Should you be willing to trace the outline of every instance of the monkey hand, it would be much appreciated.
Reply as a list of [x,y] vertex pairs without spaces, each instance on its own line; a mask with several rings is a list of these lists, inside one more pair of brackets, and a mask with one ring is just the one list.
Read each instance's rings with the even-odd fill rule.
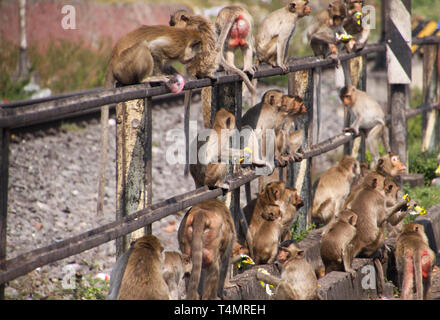
[[243,72],[245,72],[248,76],[250,79],[251,81],[254,74],[257,70],[257,67],[254,65],[249,68],[243,70]]
[[347,128],[346,128],[342,131],[346,134],[344,135],[356,135],[358,134],[357,130],[351,127]]
[[165,83],[169,90],[173,93],[181,93],[185,85],[185,80],[183,76],[177,73],[172,76],[169,81]]
[[277,67],[280,67],[284,73],[288,73],[289,71],[289,66],[285,64],[279,64],[281,65],[277,65]]

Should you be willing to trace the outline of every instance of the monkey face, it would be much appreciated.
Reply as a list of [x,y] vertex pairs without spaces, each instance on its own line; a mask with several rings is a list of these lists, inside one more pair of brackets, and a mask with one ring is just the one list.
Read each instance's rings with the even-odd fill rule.
[[280,220],[281,218],[281,213],[280,208],[278,205],[274,205],[270,204],[266,206],[265,206],[261,215],[265,220],[270,221]]
[[188,45],[185,49],[183,58],[182,58],[180,62],[183,64],[187,64],[193,60],[201,51],[201,40],[195,40],[188,44]]
[[400,173],[398,174],[404,174],[406,171],[406,167],[400,160],[399,156],[397,155],[393,155],[390,160],[393,167],[394,168]]
[[339,27],[343,22],[346,17],[347,10],[345,4],[339,1],[335,1],[331,3],[330,2],[328,10],[330,18],[331,18],[329,23],[331,27]]
[[356,12],[361,12],[364,5],[364,1],[360,0],[347,0],[346,3],[349,15],[353,15]]
[[298,17],[303,17],[308,15],[311,13],[311,9],[308,5],[309,1],[307,0],[305,1],[293,1],[289,3],[288,7],[290,12],[299,14],[298,15]]

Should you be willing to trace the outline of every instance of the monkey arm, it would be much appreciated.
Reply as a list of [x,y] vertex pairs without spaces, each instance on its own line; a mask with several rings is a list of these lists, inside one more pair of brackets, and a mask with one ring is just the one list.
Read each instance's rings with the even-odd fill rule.
[[355,50],[359,50],[363,48],[367,42],[369,38],[371,31],[369,27],[367,25],[362,31],[360,34],[360,36],[356,41]]
[[282,282],[282,279],[280,278],[275,277],[269,274],[266,274],[260,271],[258,272],[257,272],[256,276],[258,280],[265,282],[265,283],[274,285],[275,287],[279,286]]
[[387,221],[389,220],[391,216],[393,216],[396,212],[401,211],[406,211],[407,209],[407,201],[404,199],[402,199],[393,206],[390,208],[386,208],[385,219],[383,220]]
[[338,41],[334,33],[334,32],[329,29],[325,29],[314,34],[311,38],[311,42],[319,43],[324,44],[335,44],[335,46],[338,42]]

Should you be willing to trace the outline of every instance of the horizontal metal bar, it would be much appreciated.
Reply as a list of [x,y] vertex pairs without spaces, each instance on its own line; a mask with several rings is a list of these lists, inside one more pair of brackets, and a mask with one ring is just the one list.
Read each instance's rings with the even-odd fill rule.
[[[33,104],[11,108],[0,108],[0,127],[14,128],[45,123],[54,119],[71,116],[73,114],[105,105],[117,103],[129,100],[155,96],[169,93],[169,91],[164,85],[156,87],[149,88],[144,84],[140,84],[112,89],[101,90],[92,93],[79,96],[72,96],[44,103]],[[206,87],[215,83],[220,84],[241,81],[240,77],[236,74],[216,73],[217,78],[216,81],[207,78],[188,81],[185,85],[184,90]],[[322,60],[312,57],[308,57],[293,60],[294,64],[288,65],[291,72],[313,68],[335,65],[337,61],[330,59]],[[361,51],[354,53],[342,55],[338,58],[342,61],[373,52],[384,50],[385,46],[382,44],[370,44]],[[269,66],[260,66],[253,76],[256,78],[285,74],[281,68],[273,68]]]
[[414,45],[422,45],[435,44],[439,44],[440,42],[440,37],[436,36],[428,36],[430,37],[417,38],[413,38],[412,43]]

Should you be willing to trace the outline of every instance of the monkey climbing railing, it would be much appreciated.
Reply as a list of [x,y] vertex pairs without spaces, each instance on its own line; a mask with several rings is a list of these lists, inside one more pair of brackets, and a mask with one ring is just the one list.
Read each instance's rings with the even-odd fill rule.
[[[107,90],[101,89],[82,93],[65,95],[54,100],[50,99],[4,105],[0,109],[0,284],[4,284],[37,268],[82,252],[123,236],[202,201],[215,198],[229,191],[239,191],[240,187],[259,177],[252,171],[238,177],[228,177],[229,190],[200,188],[145,207],[118,220],[50,245],[36,249],[6,260],[6,232],[9,165],[9,136],[12,129],[45,123],[97,108],[105,104],[110,104],[135,99],[147,99],[147,105],[152,103],[150,98],[169,93],[164,86],[148,88],[144,85],[136,85]],[[232,100],[238,104],[235,109],[238,113],[237,122],[241,117],[241,79],[236,75],[227,75],[220,73],[216,83],[209,79],[189,81],[184,90],[195,89],[210,86],[216,87],[233,84],[236,90]],[[304,149],[304,161],[333,150],[351,141],[357,137],[341,134],[314,145],[309,140]],[[313,57],[290,59],[289,74],[299,71],[306,71],[335,66],[335,61],[330,59],[320,60]],[[427,93],[422,106],[415,109],[406,109],[406,119],[435,110],[438,104],[434,105],[432,96]],[[357,57],[385,51],[385,44],[371,44],[359,52],[342,55],[340,61],[345,61]],[[286,74],[279,68],[261,66],[253,77],[260,78]],[[438,48],[440,40],[437,36],[425,39],[417,39],[413,42],[425,46],[433,45]],[[305,100],[309,110],[313,113],[313,87],[308,83],[306,87],[307,96]],[[286,178],[292,182],[301,169],[299,164]],[[438,76],[424,81],[427,88],[434,86],[438,81]],[[236,220],[240,218],[237,214],[239,202],[239,198],[234,201],[233,213]],[[146,135],[151,135],[151,125],[147,126]],[[306,191],[310,207],[310,187]],[[311,183],[309,171],[304,179]],[[292,83],[289,86],[289,93],[295,90]],[[434,128],[439,132],[439,120]],[[433,135],[437,138],[434,144],[438,144],[438,134]],[[151,115],[146,121],[152,122]],[[238,228],[243,228],[237,220]],[[393,120],[388,116],[388,123]],[[425,89],[428,92],[436,91]]]

